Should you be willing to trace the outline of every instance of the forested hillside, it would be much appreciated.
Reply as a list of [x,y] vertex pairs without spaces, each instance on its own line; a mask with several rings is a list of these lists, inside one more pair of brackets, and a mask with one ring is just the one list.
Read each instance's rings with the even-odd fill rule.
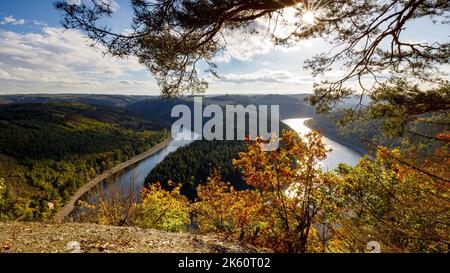
[[224,181],[232,181],[232,185],[239,190],[250,188],[242,181],[240,170],[232,165],[232,160],[238,158],[240,152],[245,151],[247,145],[242,141],[212,141],[200,140],[179,149],[175,152],[168,155],[163,162],[155,167],[146,178],[147,185],[160,181],[162,186],[167,189],[172,188],[168,184],[169,180],[175,184],[182,183],[181,193],[192,200],[196,197],[196,188],[200,185],[206,183],[207,179],[213,171],[217,170]]
[[[386,120],[380,118],[371,120],[363,119],[356,120],[343,124],[338,121],[342,119],[341,113],[335,112],[329,115],[318,115],[305,123],[314,130],[319,130],[327,137],[334,139],[351,147],[361,150],[366,150],[371,147],[367,147],[369,140],[376,144],[391,148],[395,147],[418,154],[426,155],[434,152],[434,150],[442,146],[446,141],[435,136],[442,132],[442,125],[432,121],[418,122],[414,122],[406,126],[401,132],[390,130],[386,125]],[[427,120],[427,115],[422,118]]]
[[108,95],[86,94],[37,94],[33,95],[29,94],[24,95],[20,94],[14,95],[0,95],[0,104],[19,104],[42,103],[79,103],[97,105],[123,107],[131,103],[152,98],[152,96],[141,96],[119,95]]
[[[218,96],[207,96],[203,97],[203,102],[204,106],[213,104],[221,106],[230,105],[241,105],[246,106],[251,104],[256,106],[265,105],[278,105],[280,106],[280,114],[281,118],[296,117],[311,117],[315,116],[315,109],[306,103],[305,100],[309,95],[222,95]],[[193,110],[193,97],[184,97],[171,100],[167,100],[154,97],[141,100],[127,104],[126,109],[143,117],[160,118],[174,120],[170,118],[172,109],[175,105],[182,104],[187,105]]]
[[102,106],[96,106],[73,103],[61,103],[57,104],[21,104],[5,105],[0,108],[0,175],[5,181],[5,188],[0,209],[0,219],[34,220],[47,218],[65,202],[75,190],[98,174],[121,162],[129,159],[135,155],[143,152],[168,137],[167,124],[161,121],[140,118],[119,108]]

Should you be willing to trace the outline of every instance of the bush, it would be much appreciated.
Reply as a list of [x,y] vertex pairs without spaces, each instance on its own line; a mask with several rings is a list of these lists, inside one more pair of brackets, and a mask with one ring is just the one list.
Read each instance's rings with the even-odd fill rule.
[[0,177],[0,206],[2,206],[4,201],[4,196],[6,192],[6,188],[5,181],[4,179]]
[[189,201],[186,197],[180,194],[180,186],[175,187],[172,191],[164,190],[158,182],[144,189],[142,194],[143,198],[142,203],[137,206],[137,215],[134,223],[139,226],[145,228],[153,228],[173,232],[180,232],[186,229],[190,222]]

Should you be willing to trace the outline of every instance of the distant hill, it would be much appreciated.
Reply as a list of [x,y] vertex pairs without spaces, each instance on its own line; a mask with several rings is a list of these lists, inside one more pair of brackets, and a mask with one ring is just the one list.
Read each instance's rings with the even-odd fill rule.
[[[342,119],[342,113],[334,112],[329,115],[320,115],[306,122],[309,127],[316,130],[320,130],[324,135],[346,145],[361,151],[370,150],[374,147],[367,147],[365,140],[371,140],[380,145],[390,148],[401,148],[405,151],[409,151],[419,155],[428,155],[446,143],[432,138],[409,133],[408,131],[424,132],[425,135],[433,136],[441,132],[442,128],[440,124],[426,123],[415,123],[408,125],[403,135],[387,135],[382,131],[384,119],[379,119],[371,120],[361,119],[352,121],[344,126],[337,123],[338,120]],[[422,118],[428,118],[425,114]]]
[[[11,104],[50,103],[59,103],[64,102],[94,105],[111,106],[124,108],[143,117],[155,119],[156,117],[167,120],[171,120],[170,115],[172,107],[178,104],[183,104],[192,105],[193,97],[187,96],[172,100],[166,100],[156,96],[107,95],[83,94],[39,94],[33,95],[6,95],[0,96],[0,105]],[[291,95],[282,95],[271,94],[267,95],[229,95],[203,96],[204,105],[215,104],[221,105],[234,104],[246,105],[250,104],[259,105],[280,105],[280,114],[282,118],[294,117],[311,117],[315,115],[315,109],[304,101],[309,95],[305,94]]]
[[144,118],[155,118],[155,117],[169,121],[172,120],[171,115],[171,111],[174,106],[180,104],[188,104],[192,109],[192,104],[183,99],[165,100],[158,98],[150,98],[148,99],[142,100],[131,103],[126,106],[127,110],[136,114]]
[[152,96],[138,96],[116,95],[101,95],[79,94],[38,94],[34,95],[29,94],[25,95],[6,95],[0,96],[0,104],[18,104],[41,103],[59,103],[63,102],[80,103],[94,105],[100,105],[109,106],[124,107],[129,104],[134,102],[147,99],[152,98]]
[[[247,105],[252,104],[257,106],[262,105],[280,105],[280,117],[283,119],[291,117],[315,117],[315,109],[303,100],[309,95],[221,95],[219,96],[207,96],[203,97],[203,102],[204,106],[214,104],[222,106],[229,105]],[[126,109],[139,115],[145,117],[157,117],[162,119],[173,120],[171,117],[171,111],[174,106],[180,104],[184,104],[193,109],[193,97],[185,97],[172,100],[164,100],[155,97],[134,102],[127,105]]]

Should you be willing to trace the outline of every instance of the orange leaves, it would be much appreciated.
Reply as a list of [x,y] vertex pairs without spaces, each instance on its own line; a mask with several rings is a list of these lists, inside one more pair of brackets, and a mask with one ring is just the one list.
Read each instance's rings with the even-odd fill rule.
[[206,232],[215,231],[223,231],[231,234],[237,230],[241,230],[251,229],[258,215],[258,207],[260,203],[260,197],[258,191],[237,191],[227,183],[221,182],[217,174],[210,177],[206,185],[201,185],[197,188],[198,196],[198,200],[192,206],[192,210],[196,216],[197,221],[202,231]]
[[340,167],[338,172],[343,182],[341,186],[342,191],[337,194],[341,195],[343,211],[338,218],[340,226],[337,239],[346,244],[348,248],[343,247],[343,251],[357,251],[362,248],[361,242],[366,242],[371,238],[377,238],[383,245],[386,252],[431,252],[448,250],[447,240],[449,240],[448,225],[450,214],[450,193],[447,181],[442,180],[450,176],[448,165],[443,159],[448,157],[448,152],[445,147],[432,157],[423,158],[417,157],[410,153],[403,153],[396,149],[392,150],[382,147],[377,147],[378,151],[373,161],[367,158],[363,159],[354,167]]
[[233,161],[233,165],[241,169],[245,182],[249,185],[255,187],[256,191],[242,191],[238,192],[228,185],[220,181],[217,174],[213,175],[209,180],[207,185],[198,187],[198,201],[193,206],[200,226],[203,231],[224,231],[278,252],[305,252],[308,246],[309,230],[318,219],[318,209],[329,211],[326,200],[333,185],[329,177],[325,177],[317,167],[317,163],[325,158],[328,151],[322,141],[320,134],[313,132],[307,135],[302,139],[296,133],[284,130],[278,150],[270,152],[263,151],[259,148],[263,140],[259,139],[249,143],[247,152],[241,153],[239,159]]
[[450,141],[450,133],[440,133],[436,135],[436,138],[443,140],[445,140]]
[[326,158],[328,150],[322,141],[320,133],[312,132],[306,135],[304,139],[300,138],[295,132],[289,131],[284,131],[280,142],[280,148],[276,151],[270,152],[260,151],[259,146],[261,140],[257,140],[249,145],[247,153],[240,153],[240,159],[232,161],[234,165],[241,168],[246,183],[258,189],[266,191],[272,191],[277,188],[281,189],[289,187],[294,181],[304,179],[305,172],[308,168],[308,175],[312,176],[315,171],[315,165],[320,161]]

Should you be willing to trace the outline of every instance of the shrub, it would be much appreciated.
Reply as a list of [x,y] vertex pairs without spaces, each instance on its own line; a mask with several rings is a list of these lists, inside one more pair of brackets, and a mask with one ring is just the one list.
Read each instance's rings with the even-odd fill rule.
[[152,228],[174,232],[179,232],[185,230],[190,222],[189,203],[188,199],[184,196],[180,194],[180,186],[175,187],[173,190],[164,190],[159,183],[151,185],[143,190],[142,196],[143,198],[142,203],[137,205],[137,215],[134,223],[139,226],[145,228]]

